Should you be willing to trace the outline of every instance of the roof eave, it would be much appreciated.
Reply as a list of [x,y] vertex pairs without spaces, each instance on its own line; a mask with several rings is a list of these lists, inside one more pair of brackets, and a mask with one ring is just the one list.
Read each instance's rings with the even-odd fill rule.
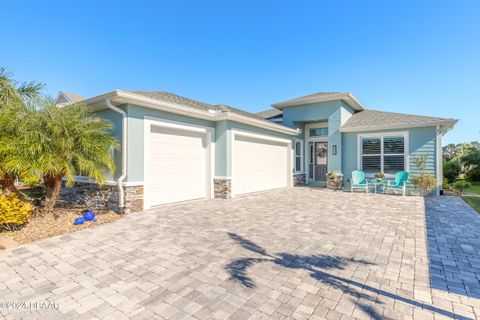
[[265,120],[251,118],[234,113],[211,110],[207,111],[202,110],[198,110],[178,104],[167,102],[120,90],[116,90],[85,100],[81,103],[94,106],[98,111],[104,108],[103,103],[105,99],[110,99],[118,104],[123,104],[130,103],[168,112],[211,121],[230,120],[239,122],[291,135],[297,135],[301,132],[297,130]]
[[346,103],[355,110],[358,111],[364,110],[366,108],[360,102],[359,100],[354,97],[352,93],[339,93],[337,94],[332,94],[325,97],[320,96],[318,97],[314,97],[293,101],[290,100],[273,104],[271,106],[274,108],[281,110],[284,108],[289,107],[301,105],[333,101],[340,100],[344,101]]
[[427,127],[443,126],[447,129],[445,132],[451,129],[459,121],[456,119],[445,119],[447,120],[433,121],[421,122],[413,123],[407,124],[409,123],[386,124],[382,125],[368,126],[344,127],[340,128],[340,131],[345,133],[352,132],[360,132],[373,131],[395,129]]

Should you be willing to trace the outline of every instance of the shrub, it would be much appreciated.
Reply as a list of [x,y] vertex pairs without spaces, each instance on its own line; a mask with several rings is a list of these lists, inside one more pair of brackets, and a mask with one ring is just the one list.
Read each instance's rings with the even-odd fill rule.
[[10,231],[12,231],[16,229],[27,222],[29,217],[33,211],[33,207],[28,203],[21,200],[14,196],[0,195],[0,228]]
[[452,160],[444,162],[443,167],[443,174],[449,183],[451,183],[455,182],[458,178],[460,174],[462,169],[461,165],[458,161],[454,160]]
[[453,187],[456,191],[462,195],[466,192],[464,191],[472,186],[471,185],[469,182],[463,181],[457,181],[453,186]]
[[475,167],[467,172],[466,177],[469,181],[474,182],[480,182],[480,167]]
[[451,190],[452,188],[451,184],[450,184],[446,178],[443,178],[442,182],[442,186],[443,190]]
[[437,182],[434,176],[430,173],[422,173],[418,175],[411,178],[412,182],[419,191],[421,196],[425,196],[429,194],[436,186]]

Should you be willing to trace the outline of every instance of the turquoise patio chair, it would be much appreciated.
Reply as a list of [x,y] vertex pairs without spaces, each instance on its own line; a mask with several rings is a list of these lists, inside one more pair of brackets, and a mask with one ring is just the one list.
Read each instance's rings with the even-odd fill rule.
[[395,179],[392,185],[392,181],[389,181],[384,190],[388,194],[390,190],[391,191],[401,190],[404,197],[406,194],[406,185],[409,178],[409,172],[403,171],[401,172],[397,172],[395,175]]
[[368,182],[365,177],[365,173],[362,171],[357,170],[352,172],[351,187],[351,191],[352,193],[354,189],[362,189],[366,191],[367,194],[369,190]]

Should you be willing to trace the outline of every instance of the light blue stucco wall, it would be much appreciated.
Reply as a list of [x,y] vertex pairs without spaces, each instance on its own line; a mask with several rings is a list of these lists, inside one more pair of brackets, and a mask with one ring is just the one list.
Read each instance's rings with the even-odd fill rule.
[[409,139],[409,170],[412,175],[418,175],[418,170],[411,159],[417,155],[426,154],[427,156],[427,166],[426,171],[435,175],[437,170],[436,157],[436,127],[422,127],[420,128],[398,129],[392,130],[372,131],[357,133],[343,133],[342,136],[343,153],[342,160],[342,171],[345,176],[346,188],[350,186],[349,181],[351,177],[351,172],[357,170],[358,152],[358,135],[373,133],[398,132],[408,131]]
[[[335,171],[342,172],[342,135],[340,131],[341,126],[348,120],[355,111],[351,107],[341,100],[327,102],[308,104],[291,107],[283,108],[283,124],[290,127],[302,129],[302,133],[299,138],[304,139],[306,135],[305,130],[305,123],[328,121],[328,172]],[[335,144],[337,147],[337,154],[333,155],[332,149]],[[303,157],[306,157],[305,149],[304,147]]]
[[[115,137],[121,145],[122,127],[122,118],[120,114],[109,109],[101,110],[96,113],[97,116],[108,121],[112,124],[111,134]],[[121,174],[121,146],[116,150],[114,152],[115,172],[112,174],[108,174],[106,178],[107,181],[112,181],[117,179]]]

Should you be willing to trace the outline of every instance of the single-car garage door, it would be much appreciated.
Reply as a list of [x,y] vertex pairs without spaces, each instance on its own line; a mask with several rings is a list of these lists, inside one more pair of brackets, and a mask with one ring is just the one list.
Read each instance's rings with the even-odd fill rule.
[[148,140],[148,152],[146,161],[145,184],[145,193],[148,207],[164,204],[209,197],[209,185],[210,173],[209,166],[210,159],[208,155],[209,147],[208,141],[209,137],[205,132],[199,131],[184,130],[175,128],[151,125]]
[[233,194],[242,194],[278,188],[289,187],[290,171],[290,144],[283,142],[267,140],[255,137],[239,135],[235,135],[233,140],[232,179]]

